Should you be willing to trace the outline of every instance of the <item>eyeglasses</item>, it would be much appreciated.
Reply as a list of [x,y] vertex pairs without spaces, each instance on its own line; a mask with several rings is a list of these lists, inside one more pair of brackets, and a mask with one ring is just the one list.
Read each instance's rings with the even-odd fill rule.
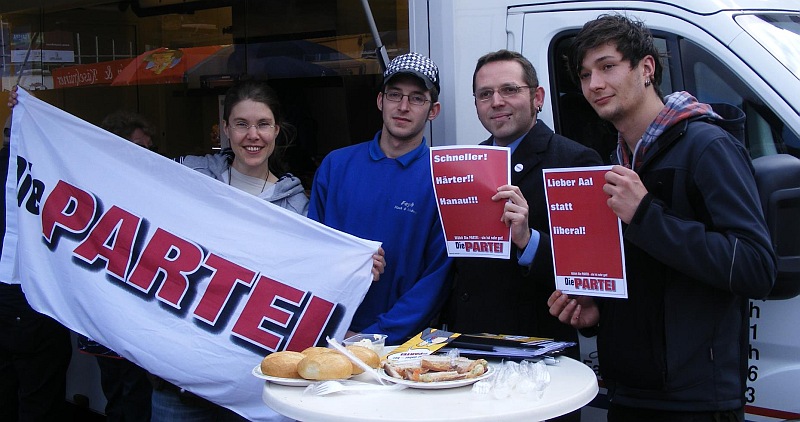
[[258,133],[264,134],[268,134],[275,128],[275,124],[264,122],[260,122],[256,124],[250,124],[243,121],[239,121],[232,124],[231,126],[234,131],[243,134],[248,133],[251,127],[255,127]]
[[[505,98],[512,97],[520,93],[521,89],[530,89],[535,87],[528,86],[509,85],[500,87],[497,91],[501,97]],[[495,91],[494,89],[484,89],[478,91],[474,93],[474,97],[480,101],[488,101],[493,98]]]
[[408,103],[417,106],[422,106],[426,103],[430,101],[424,95],[420,94],[403,94],[398,91],[388,91],[384,93],[384,97],[390,101],[395,102],[401,102],[404,97],[408,97]]

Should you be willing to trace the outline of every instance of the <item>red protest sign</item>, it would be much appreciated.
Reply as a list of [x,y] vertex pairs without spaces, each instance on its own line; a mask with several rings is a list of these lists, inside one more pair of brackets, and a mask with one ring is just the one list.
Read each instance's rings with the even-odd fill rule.
[[610,166],[558,169],[547,169],[543,171],[547,204],[549,213],[551,241],[556,278],[556,288],[568,293],[597,296],[627,297],[621,224],[618,218],[606,203],[608,196],[603,192],[604,176]]
[[504,207],[504,201],[491,201],[498,187],[510,183],[510,149],[502,147],[482,146],[446,146],[431,148],[431,165],[434,190],[448,248],[448,255],[452,257],[478,256],[482,257],[505,258],[510,257],[510,229],[500,221]]

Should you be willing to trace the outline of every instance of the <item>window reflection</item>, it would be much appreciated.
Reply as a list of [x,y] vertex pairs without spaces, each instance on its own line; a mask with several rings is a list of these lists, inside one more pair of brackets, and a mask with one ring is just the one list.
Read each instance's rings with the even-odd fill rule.
[[[141,113],[161,128],[159,153],[169,156],[209,153],[226,145],[220,119],[220,99],[227,87],[241,77],[265,79],[276,89],[298,129],[297,149],[302,149],[299,162],[310,168],[331,150],[370,138],[380,126],[380,115],[371,106],[380,87],[381,73],[373,38],[360,2],[351,0],[229,0],[218,2],[183,0],[139,0],[101,3],[88,0],[68,2],[57,8],[52,1],[46,9],[9,11],[7,5],[0,9],[0,74],[3,91],[12,88],[20,77],[20,84],[38,97],[92,123],[99,123],[108,111],[123,109]],[[391,58],[408,51],[408,5],[403,1],[372,2],[372,13]],[[29,47],[32,53],[26,64],[22,58]]]

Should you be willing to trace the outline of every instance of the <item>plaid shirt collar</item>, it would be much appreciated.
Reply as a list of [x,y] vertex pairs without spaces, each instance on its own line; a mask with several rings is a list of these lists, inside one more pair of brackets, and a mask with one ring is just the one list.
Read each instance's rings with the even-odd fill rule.
[[722,119],[719,115],[712,110],[710,105],[698,102],[696,98],[684,91],[679,91],[664,97],[665,105],[656,118],[649,126],[636,146],[635,151],[631,152],[624,140],[619,136],[617,153],[620,164],[638,171],[651,148],[660,135],[664,133],[667,129],[684,120],[698,116],[706,116],[713,119]]

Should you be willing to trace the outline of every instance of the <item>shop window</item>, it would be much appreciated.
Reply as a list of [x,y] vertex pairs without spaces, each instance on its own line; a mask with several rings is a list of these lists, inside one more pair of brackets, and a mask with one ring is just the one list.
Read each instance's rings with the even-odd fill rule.
[[[21,71],[27,88],[37,90],[36,96],[96,125],[110,110],[125,109],[143,114],[159,127],[159,152],[167,156],[208,153],[225,146],[224,134],[220,140],[220,98],[228,87],[241,77],[265,79],[276,89],[297,129],[304,171],[313,173],[314,165],[331,150],[371,138],[380,127],[380,115],[374,106],[382,75],[374,41],[361,3],[355,0],[234,0],[212,1],[133,0],[106,2],[86,0],[41,10],[0,11],[2,90],[11,89]],[[390,57],[408,52],[408,4],[403,0],[371,2],[372,13]],[[34,54],[24,65],[19,58],[37,32],[47,43],[32,43]],[[59,60],[51,60],[40,53],[62,50]],[[56,33],[62,38],[54,43]]]

